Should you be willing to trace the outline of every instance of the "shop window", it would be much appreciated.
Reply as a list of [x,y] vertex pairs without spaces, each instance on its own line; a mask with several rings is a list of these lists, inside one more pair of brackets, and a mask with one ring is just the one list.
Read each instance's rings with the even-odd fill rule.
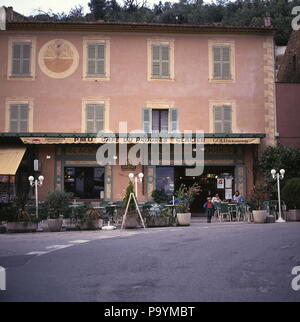
[[105,167],[67,167],[64,171],[64,191],[73,193],[75,198],[86,199],[98,199],[103,198],[104,194],[104,183]]
[[156,170],[156,190],[162,191],[169,195],[173,195],[174,193],[174,167],[157,167]]

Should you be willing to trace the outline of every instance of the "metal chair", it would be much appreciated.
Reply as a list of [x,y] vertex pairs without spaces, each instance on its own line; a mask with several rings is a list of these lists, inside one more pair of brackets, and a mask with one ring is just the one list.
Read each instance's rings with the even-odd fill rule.
[[217,208],[218,214],[218,215],[220,222],[222,222],[224,218],[224,217],[229,218],[229,221],[231,221],[231,215],[229,209],[229,207],[227,203],[220,203]]

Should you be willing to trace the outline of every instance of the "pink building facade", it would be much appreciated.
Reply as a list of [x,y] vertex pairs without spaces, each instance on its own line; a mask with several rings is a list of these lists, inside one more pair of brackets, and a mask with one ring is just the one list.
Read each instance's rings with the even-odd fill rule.
[[[138,185],[139,200],[151,200],[152,190],[164,190],[171,195],[181,183],[191,184],[197,182],[202,188],[203,197],[218,192],[225,198],[236,189],[248,197],[255,182],[255,172],[254,161],[260,151],[267,145],[275,145],[276,119],[276,105],[275,98],[273,32],[272,28],[216,27],[170,25],[88,23],[41,23],[21,22],[7,24],[7,31],[0,31],[0,147],[21,150],[22,162],[9,173],[0,173],[3,181],[11,182],[10,195],[15,193],[17,183],[24,182],[27,175],[33,173],[32,160],[37,158],[40,163],[39,171],[46,178],[41,189],[41,198],[45,197],[46,192],[56,189],[70,191],[79,199],[104,199],[108,201],[123,200],[130,172],[144,174],[143,183]],[[189,129],[194,135],[199,129],[204,131],[205,168],[203,175],[192,177],[185,176],[185,165],[177,166],[173,155],[168,165],[161,161],[157,164],[123,166],[118,164],[101,166],[96,162],[96,152],[101,145],[96,132],[120,134],[119,122],[127,122],[128,131],[165,134],[170,137]],[[217,185],[217,179],[232,179],[231,192]],[[115,158],[117,164],[119,159],[118,151]]]

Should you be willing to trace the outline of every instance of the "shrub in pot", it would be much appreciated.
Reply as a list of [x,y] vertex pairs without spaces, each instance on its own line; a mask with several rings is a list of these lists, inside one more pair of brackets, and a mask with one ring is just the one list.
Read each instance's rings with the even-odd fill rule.
[[300,221],[300,178],[292,178],[294,179],[289,179],[286,183],[282,191],[282,197],[286,204],[289,210],[287,214],[287,219],[290,221]]
[[33,221],[32,221],[31,217],[27,211],[23,209],[16,209],[15,216],[12,216],[14,217],[8,219],[7,226],[7,231],[11,233],[35,232],[36,231],[38,227],[38,223]]
[[[129,205],[128,210],[125,221],[124,226],[126,228],[137,228],[139,225],[138,214],[137,212],[135,203],[133,199],[131,198]],[[123,201],[122,207],[125,211],[129,200],[129,198],[131,193],[134,193],[134,187],[132,182],[130,181],[126,189],[126,194],[123,200]]]
[[91,207],[86,210],[84,215],[79,224],[80,229],[87,230],[94,230],[102,228],[103,224],[103,220],[101,217],[101,215],[100,210]]
[[145,215],[145,220],[148,227],[163,227],[170,226],[172,223],[172,217],[171,210],[169,209],[161,209],[161,208],[158,204],[154,204],[147,212],[146,217]]
[[47,222],[49,230],[49,231],[53,232],[57,232],[61,231],[63,220],[62,218],[70,215],[70,211],[69,203],[72,197],[72,194],[56,190],[52,192],[50,192],[46,195],[45,204],[45,208],[48,214],[48,218]]
[[194,200],[196,196],[199,191],[199,187],[198,184],[194,184],[190,187],[185,186],[187,185],[182,184],[181,185],[175,194],[178,200],[179,200],[176,207],[177,215],[177,224],[181,226],[189,226],[191,221],[191,217],[190,206]]

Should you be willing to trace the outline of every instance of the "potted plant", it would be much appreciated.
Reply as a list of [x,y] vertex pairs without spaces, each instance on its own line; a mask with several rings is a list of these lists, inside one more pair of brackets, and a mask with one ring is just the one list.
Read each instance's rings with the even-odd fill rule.
[[87,230],[96,230],[102,228],[103,224],[103,219],[101,218],[101,214],[99,209],[96,209],[92,207],[88,207],[85,211],[83,218],[81,220],[79,225],[80,229]]
[[153,204],[147,211],[145,217],[145,219],[147,227],[165,227],[169,226],[172,222],[172,217],[171,210],[166,208],[161,209],[163,208],[159,205],[157,204]]
[[166,194],[164,190],[154,190],[151,195],[153,200],[155,201],[155,203],[159,204],[163,204],[168,202],[170,198],[168,194]]
[[253,221],[256,223],[266,223],[268,214],[268,210],[265,209],[261,209],[263,208],[263,204],[265,200],[269,199],[267,196],[269,191],[268,190],[267,186],[263,185],[259,185],[253,188],[251,195],[251,201],[253,205],[252,212],[253,217]]
[[26,209],[25,208],[26,203],[28,198],[27,197],[27,192],[21,192],[18,196],[16,201],[16,205],[14,206],[10,206],[10,214],[7,218],[7,231],[10,232],[34,232],[36,231],[38,227],[38,223],[37,221],[33,221],[30,215]]
[[179,201],[177,204],[176,208],[177,214],[177,224],[180,226],[189,226],[191,221],[191,217],[190,206],[199,190],[199,186],[196,184],[194,184],[190,187],[186,187],[186,185],[182,184],[181,185],[175,194],[177,198]]
[[72,197],[72,194],[56,190],[52,192],[48,192],[46,196],[45,205],[46,211],[47,209],[48,218],[47,222],[49,231],[53,232],[57,232],[61,231],[64,216],[68,216],[70,213],[69,203]]
[[287,181],[282,191],[282,196],[284,201],[289,209],[287,213],[287,220],[292,221],[300,221],[300,178],[292,178]]
[[[124,227],[127,228],[137,228],[139,224],[138,220],[138,216],[135,203],[132,197],[131,199],[128,207],[128,211],[125,220]],[[125,210],[123,211],[125,211],[129,201],[130,195],[132,193],[134,193],[134,187],[132,182],[130,181],[126,189],[126,194],[123,200],[122,208]]]

